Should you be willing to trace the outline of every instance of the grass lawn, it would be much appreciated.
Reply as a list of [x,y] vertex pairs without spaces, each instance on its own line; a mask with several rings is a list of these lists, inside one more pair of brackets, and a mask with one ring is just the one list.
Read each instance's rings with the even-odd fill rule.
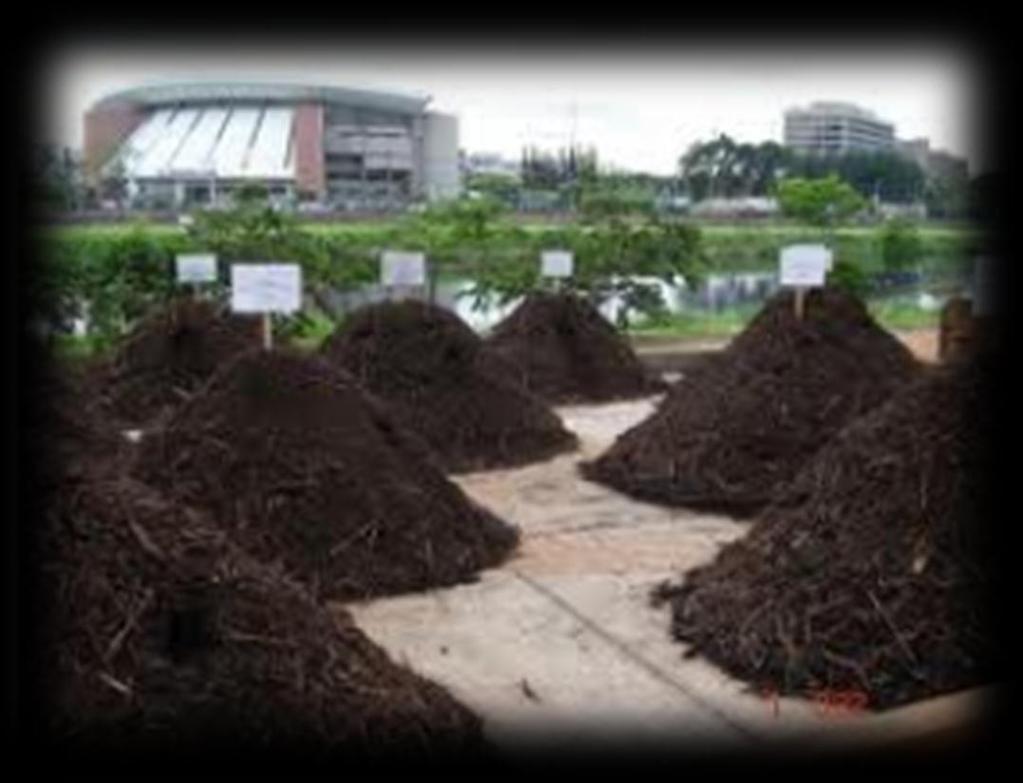
[[[641,339],[646,338],[710,339],[715,338],[728,338],[742,331],[759,309],[757,303],[726,308],[719,311],[698,311],[669,315],[653,323],[638,325],[629,330],[630,334]],[[930,328],[938,328],[940,311],[921,308],[911,299],[870,300],[867,307],[879,324],[891,331]]]
[[907,330],[927,328],[938,328],[939,324],[940,313],[938,309],[930,310],[922,308],[915,303],[902,300],[885,300],[869,302],[869,308],[874,318],[889,330]]

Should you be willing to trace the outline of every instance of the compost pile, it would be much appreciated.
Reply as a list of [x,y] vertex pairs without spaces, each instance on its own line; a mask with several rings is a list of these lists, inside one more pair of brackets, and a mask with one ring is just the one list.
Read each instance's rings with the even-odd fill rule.
[[993,592],[993,541],[987,526],[989,459],[987,443],[992,421],[985,396],[990,370],[974,362],[932,371],[893,400],[848,426],[816,455],[743,538],[725,547],[711,564],[687,572],[680,587],[661,586],[654,600],[671,600],[673,636],[739,678],[789,694],[805,694],[821,689],[860,691],[873,707],[882,708],[996,679],[999,656],[985,607]]
[[381,403],[365,393],[352,377],[317,358],[286,351],[255,350],[238,356],[167,420],[166,426],[144,441],[135,469],[137,476],[186,503],[204,509],[231,533],[233,540],[261,562],[280,561],[319,598],[343,600],[426,589],[472,580],[479,570],[499,564],[517,544],[518,532],[475,504],[441,473],[424,444],[401,429]]
[[530,294],[517,309],[498,325],[487,341],[488,350],[510,362],[516,369],[521,382],[530,390],[552,403],[598,402],[649,395],[665,391],[666,385],[648,373],[625,338],[590,303],[575,295],[540,292]]
[[514,381],[514,371],[498,358],[487,354],[479,337],[454,314],[440,307],[412,300],[382,303],[361,309],[323,345],[323,353],[332,364],[348,371],[373,393],[384,399],[398,422],[413,431],[430,446],[446,470],[455,472],[514,466],[541,460],[576,447],[577,441],[545,402]]
[[815,289],[807,294],[803,319],[795,317],[791,292],[778,293],[720,355],[707,358],[677,382],[653,415],[619,437],[605,454],[580,466],[584,476],[645,500],[747,516],[767,504],[776,488],[793,477],[800,466],[846,423],[885,401],[919,373],[919,367],[908,350],[897,339],[875,324],[861,302],[838,289]]
[[44,728],[49,738],[79,749],[125,752],[238,748],[303,753],[302,758],[347,753],[385,755],[398,751],[427,755],[482,748],[480,720],[438,686],[393,663],[354,626],[347,612],[333,614],[273,569],[255,564],[203,516],[124,475],[118,462],[107,460],[94,446],[106,437],[67,417],[68,403],[61,399],[43,432],[54,469],[40,475],[47,510],[38,529],[38,588],[35,593],[37,657]]
[[27,441],[29,448],[27,456],[35,476],[45,486],[56,485],[89,464],[87,457],[99,455],[111,470],[126,463],[130,450],[127,441],[114,430],[107,426],[95,408],[89,405],[93,389],[94,368],[69,365],[44,359],[33,379],[33,391],[22,423],[30,435]]
[[981,349],[979,328],[983,320],[974,316],[972,300],[962,297],[952,297],[945,304],[940,312],[938,356],[941,361],[958,361]]
[[220,306],[207,300],[177,299],[167,308],[142,321],[125,341],[99,379],[97,391],[102,399],[101,407],[126,425],[139,426],[150,424],[189,397],[227,360],[241,352],[261,345],[261,325],[258,318],[223,312]]

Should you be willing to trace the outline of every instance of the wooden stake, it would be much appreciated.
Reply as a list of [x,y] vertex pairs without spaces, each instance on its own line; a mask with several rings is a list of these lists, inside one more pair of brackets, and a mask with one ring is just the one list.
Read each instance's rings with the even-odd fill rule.
[[262,326],[263,348],[268,351],[272,349],[272,324],[270,312],[264,312],[262,315]]
[[436,294],[437,280],[432,265],[428,265],[427,270],[427,296],[428,302],[432,305],[436,303]]
[[802,287],[797,287],[795,290],[795,296],[794,300],[795,306],[795,313],[798,320],[802,320],[804,312],[804,300],[806,289]]

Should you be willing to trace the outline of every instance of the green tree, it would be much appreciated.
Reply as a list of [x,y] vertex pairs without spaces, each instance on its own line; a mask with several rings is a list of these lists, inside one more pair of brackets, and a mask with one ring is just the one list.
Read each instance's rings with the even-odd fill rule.
[[611,187],[604,185],[581,189],[578,201],[578,208],[585,221],[591,221],[614,215],[645,214],[652,212],[654,205],[654,194],[651,190],[640,187]]
[[[271,206],[267,189],[257,184],[241,186],[234,194],[234,205],[228,210],[203,210],[194,214],[194,224],[188,229],[189,239],[194,246],[217,254],[221,267],[220,285],[222,290],[228,283],[227,272],[230,262],[269,260],[297,263],[302,267],[304,291],[314,306],[332,318],[339,316],[328,295],[332,288],[346,288],[372,280],[375,269],[371,254],[361,249],[348,250],[330,245],[314,233],[302,230],[296,216],[276,210]],[[317,325],[315,312],[300,311],[292,316],[277,318],[278,331],[284,335],[293,336]]]
[[850,217],[867,206],[866,202],[854,188],[834,175],[818,179],[787,178],[777,184],[777,197],[783,214],[822,227],[835,224]]
[[827,275],[827,284],[847,291],[858,297],[864,297],[869,291],[869,281],[861,266],[846,260],[837,260]]
[[576,146],[559,148],[556,152],[542,151],[534,147],[524,148],[521,166],[523,185],[529,188],[549,189],[576,182],[592,182],[596,176],[598,168],[596,150]]
[[913,268],[921,258],[923,250],[922,239],[916,227],[910,222],[904,219],[896,218],[886,222],[881,232],[881,249],[883,267],[886,271],[895,272],[908,270]]
[[495,199],[510,207],[518,206],[522,186],[519,178],[511,174],[487,173],[485,174],[472,174],[467,177],[465,184],[466,190],[478,192],[484,196]]
[[651,210],[639,224],[627,222],[627,212],[606,209],[598,213],[590,213],[576,235],[573,248],[576,257],[575,274],[567,283],[568,287],[582,292],[597,305],[616,297],[624,305],[619,311],[619,328],[628,328],[628,309],[633,308],[648,316],[663,312],[665,307],[660,286],[653,280],[676,285],[680,280],[693,287],[705,277],[707,262],[703,251],[702,236],[697,227],[683,223],[662,221]]
[[927,183],[924,193],[924,199],[929,216],[939,219],[961,219],[967,216],[969,204],[969,178],[963,175],[933,177]]
[[33,197],[38,205],[57,210],[70,210],[79,207],[84,200],[84,192],[78,180],[76,165],[68,148],[58,148],[53,145],[43,145],[33,150],[33,163],[32,179]]
[[696,202],[709,197],[763,196],[771,192],[778,177],[788,166],[793,153],[776,142],[765,142],[760,144],[738,143],[725,133],[712,140],[693,144],[679,160],[679,174],[690,197]]
[[793,155],[788,162],[789,176],[801,178],[818,179],[834,175],[851,185],[864,199],[876,196],[883,201],[905,203],[916,201],[923,197],[926,180],[925,174],[917,163],[894,152],[879,151],[875,152],[852,151],[837,155]]
[[120,208],[124,202],[127,196],[127,168],[125,162],[120,158],[115,158],[106,168],[100,184],[100,191],[102,198],[115,201]]

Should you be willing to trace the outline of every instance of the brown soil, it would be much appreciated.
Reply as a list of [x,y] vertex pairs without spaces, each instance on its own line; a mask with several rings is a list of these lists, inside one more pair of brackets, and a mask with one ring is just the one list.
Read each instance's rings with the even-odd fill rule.
[[333,615],[277,571],[254,563],[202,515],[130,478],[97,447],[107,436],[66,414],[76,402],[54,397],[45,426],[35,421],[34,436],[48,444],[49,470],[39,474],[46,512],[38,531],[38,585],[34,605],[41,701],[37,706],[48,738],[65,749],[100,750],[123,760],[135,752],[160,751],[168,764],[184,752],[242,748],[245,752],[301,752],[301,760],[343,753],[391,756],[397,752],[427,756],[483,748],[480,720],[438,686],[393,663],[354,626],[347,614]]
[[907,347],[918,360],[924,363],[932,364],[938,362],[939,340],[939,330],[935,328],[922,328],[895,332],[895,334]]
[[919,372],[918,364],[898,340],[875,324],[860,301],[834,289],[817,289],[806,298],[804,319],[795,318],[791,293],[783,292],[773,298],[724,352],[704,358],[684,374],[652,416],[621,436],[599,459],[580,465],[583,475],[644,500],[718,511],[738,516],[753,514],[843,425],[886,400]]
[[533,392],[553,403],[597,402],[651,395],[665,390],[665,384],[649,374],[633,351],[629,342],[590,303],[575,295],[537,292],[529,295],[517,309],[497,326],[486,342],[489,351],[506,360],[517,369],[517,374],[522,383]]
[[688,571],[680,587],[661,587],[654,598],[671,600],[674,636],[739,678],[785,693],[806,695],[817,689],[860,691],[872,707],[884,707],[991,681],[997,656],[985,607],[993,575],[991,541],[984,525],[988,511],[983,478],[990,474],[986,446],[990,428],[984,387],[988,375],[976,364],[934,369],[897,397],[848,426],[815,456],[743,538],[726,546],[711,564]]
[[108,415],[127,426],[145,426],[172,410],[193,394],[227,360],[245,350],[261,345],[261,324],[257,317],[233,315],[222,310],[221,306],[207,300],[179,299],[139,324],[119,348],[110,363],[99,372],[94,381],[101,409]]
[[418,435],[433,449],[446,471],[459,472],[514,466],[542,460],[576,447],[576,440],[543,401],[514,381],[514,372],[499,359],[485,354],[481,339],[455,315],[443,308],[411,300],[383,303],[363,308],[323,344],[323,355],[334,365],[350,372],[370,391],[385,401],[399,423]]
[[945,303],[940,315],[938,356],[941,361],[958,361],[975,350],[978,337],[978,323],[973,314],[971,300],[963,297],[952,297]]
[[240,355],[217,373],[203,390],[175,412],[162,430],[143,443],[136,469],[138,476],[174,497],[206,510],[247,552],[263,562],[280,561],[320,599],[358,599],[472,581],[479,570],[499,564],[517,544],[518,532],[469,500],[436,466],[425,444],[403,430],[379,401],[366,394],[353,378],[318,358],[285,351],[258,350]]

